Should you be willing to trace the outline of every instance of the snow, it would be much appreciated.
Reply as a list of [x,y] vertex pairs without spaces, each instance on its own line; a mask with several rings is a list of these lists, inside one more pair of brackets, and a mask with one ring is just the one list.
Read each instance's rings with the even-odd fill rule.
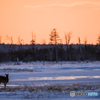
[[[100,100],[100,65],[100,61],[84,62],[71,61],[67,62],[51,62],[51,63],[46,61],[44,62],[38,62],[40,61],[34,62],[28,62],[26,63],[21,61],[20,64],[21,65],[16,65],[15,62],[11,62],[1,63],[0,66],[0,75],[5,76],[5,73],[9,73],[9,83],[7,84],[7,88],[10,90],[5,90],[3,89],[4,85],[2,84],[0,84],[0,100],[1,100],[2,97],[2,100],[34,100],[32,99],[37,100],[73,100]],[[51,90],[49,91],[45,89],[45,88],[53,86],[53,88],[57,86],[58,89],[59,84],[62,88],[64,86],[68,88],[69,89],[68,87],[72,87],[72,89],[78,87],[78,88],[83,86],[84,90],[80,89],[77,91],[88,91],[90,90],[85,90],[85,87],[89,85],[93,87],[94,89],[95,90],[90,89],[91,92],[96,91],[99,93],[99,95],[96,97],[92,96],[94,97],[80,96],[70,97],[70,90],[67,91],[63,90],[59,92],[58,90],[56,91]],[[28,88],[32,88],[32,87],[36,88],[36,86],[38,90],[36,91],[29,92]],[[19,90],[14,91],[15,87],[20,87]],[[25,85],[27,89],[24,92],[23,89],[25,89]],[[44,90],[39,89],[40,87],[44,89]],[[73,85],[76,84],[76,86]],[[74,89],[73,91],[75,91]],[[84,85],[81,85],[82,84]]]

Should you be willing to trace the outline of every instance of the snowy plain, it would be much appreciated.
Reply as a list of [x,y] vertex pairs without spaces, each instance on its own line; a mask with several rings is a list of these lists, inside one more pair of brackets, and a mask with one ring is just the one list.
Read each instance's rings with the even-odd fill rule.
[[[80,62],[80,63],[75,61],[67,62],[44,62],[40,62],[36,61],[38,62],[19,62],[20,64],[18,65],[14,62],[0,63],[0,75],[5,76],[5,73],[9,73],[9,81],[7,85],[8,90],[4,90],[4,85],[2,84],[0,84],[0,100],[87,100],[100,100],[100,61],[84,62]],[[94,92],[98,92],[98,96],[77,96],[71,97],[70,95],[70,91],[84,91],[89,92],[87,91]],[[92,87],[93,88],[88,88],[88,87]],[[64,89],[65,87],[66,89],[66,90]],[[30,91],[31,88],[31,93]]]

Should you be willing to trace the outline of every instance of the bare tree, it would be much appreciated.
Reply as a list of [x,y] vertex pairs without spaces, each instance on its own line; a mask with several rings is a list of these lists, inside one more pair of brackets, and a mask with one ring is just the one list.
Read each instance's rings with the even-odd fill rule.
[[97,42],[100,46],[100,34],[99,33],[97,40]]
[[45,56],[46,58],[45,48],[46,40],[44,39],[42,39],[41,42],[43,50],[43,56],[42,54],[43,58],[43,66],[45,63]]
[[22,38],[21,40],[19,35],[18,39],[18,43],[17,41],[18,45],[24,44],[24,40]]
[[87,41],[87,37],[85,37],[84,40],[84,60],[86,60],[86,49]]
[[10,38],[7,34],[6,39],[9,40],[10,40],[11,44],[9,47],[10,52],[11,51],[14,50],[13,44],[13,40],[12,35]]
[[67,47],[67,52],[68,50],[69,44],[72,37],[72,32],[71,31],[67,33],[65,33],[65,40]]
[[79,36],[78,39],[78,43],[80,46],[81,41]]
[[0,36],[0,43],[1,45],[1,40],[2,36]]
[[68,57],[67,55],[68,59],[72,59],[70,57],[69,51],[69,47],[70,41],[72,37],[72,32],[71,31],[67,33],[65,33],[65,40],[67,48],[67,53]]
[[21,44],[21,40],[19,35],[18,37],[18,42],[17,42],[19,46]]
[[13,40],[12,35],[10,38],[7,34],[6,39],[9,40],[10,40],[11,44],[13,44]]
[[7,51],[11,52],[11,56],[9,58],[10,60],[14,59],[12,57],[12,51],[16,50],[15,49],[13,43],[13,39],[11,35],[10,38],[7,34],[6,39],[6,40],[10,40],[11,44],[9,46],[9,50]]
[[19,35],[18,37],[18,42],[17,42],[19,46],[19,50],[22,49],[22,42],[24,42],[24,40],[19,38],[21,37]]
[[72,32],[71,31],[67,33],[65,33],[65,40],[67,45],[69,45],[70,41],[72,37]]
[[31,42],[32,46],[35,45],[36,38],[35,34],[34,36],[32,31],[32,38]]
[[87,42],[87,37],[85,37],[84,39],[84,43],[86,46]]
[[[1,44],[1,40],[2,36],[0,36],[0,44]],[[1,50],[1,45],[0,46],[0,52]]]
[[35,34],[34,35],[32,31],[32,40],[30,42],[32,46],[32,50],[36,53],[36,49],[35,47],[36,41],[35,43],[36,39],[36,35]]
[[79,51],[78,53],[79,57],[78,56],[79,59],[78,59],[80,63],[80,58],[81,52],[81,40],[79,36],[78,39]]

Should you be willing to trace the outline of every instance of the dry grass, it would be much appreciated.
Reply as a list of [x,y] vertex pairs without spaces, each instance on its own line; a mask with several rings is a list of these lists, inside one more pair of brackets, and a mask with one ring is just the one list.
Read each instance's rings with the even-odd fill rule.
[[14,68],[16,69],[8,68],[2,68],[4,69],[0,69],[0,71],[14,71],[14,72],[18,71],[22,71],[35,72],[40,72],[42,71],[28,69],[18,69]]
[[6,91],[17,92],[15,91],[20,91],[22,89],[20,88],[22,87],[18,86],[15,88],[8,87],[6,90]]
[[[7,87],[6,91],[14,92],[19,91],[27,91],[31,92],[36,91],[34,92],[43,91],[41,92],[46,91],[56,91],[60,92],[65,91],[73,91],[71,90],[75,91],[86,90],[91,90],[100,89],[100,84],[96,85],[92,85],[82,84],[78,84],[64,85],[56,84],[58,85],[52,85],[38,86],[32,85],[34,86],[23,85],[25,86],[8,87]],[[4,89],[1,87],[0,90],[1,91]]]
[[96,85],[87,84],[89,85],[85,84],[76,84],[62,85],[58,84],[56,85],[52,85],[38,86],[33,85],[33,86],[24,85],[24,86],[9,87],[6,88],[8,89],[4,90],[3,88],[0,88],[0,92],[4,91],[7,92],[14,92],[15,93],[21,91],[19,92],[23,93],[23,96],[25,99],[38,98],[48,97],[49,98],[53,96],[61,95],[62,94],[67,94],[71,92],[69,91],[80,91],[89,90],[93,91],[97,89],[100,89],[100,84]]

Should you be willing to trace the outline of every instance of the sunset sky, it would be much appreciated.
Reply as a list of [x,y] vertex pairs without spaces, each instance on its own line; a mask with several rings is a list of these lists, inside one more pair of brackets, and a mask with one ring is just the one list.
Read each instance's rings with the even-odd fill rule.
[[71,31],[73,32],[72,36],[71,43],[77,43],[78,41],[78,36],[80,36],[82,44],[84,42],[84,38],[87,37],[88,43],[95,44],[97,41],[98,34],[100,34],[100,0],[0,0],[0,36],[2,36],[1,41],[1,43],[11,43],[9,42],[11,41],[6,39],[7,34],[10,38],[11,35],[13,38],[13,42],[15,45],[18,41],[18,36],[20,36],[20,38],[24,40],[24,44],[29,44],[31,40],[32,36],[32,31],[35,35],[36,33],[36,43],[41,43],[42,40],[45,39],[47,44],[49,41],[49,35],[51,31],[51,29],[56,28],[59,35],[63,41],[63,43],[65,43],[64,36],[64,32],[68,32]]

